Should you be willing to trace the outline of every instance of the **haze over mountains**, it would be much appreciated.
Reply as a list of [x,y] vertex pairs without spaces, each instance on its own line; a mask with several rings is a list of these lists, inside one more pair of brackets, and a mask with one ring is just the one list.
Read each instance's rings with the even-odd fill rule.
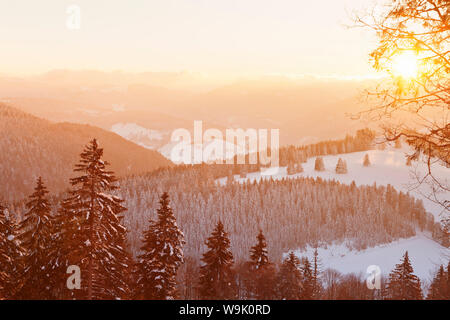
[[22,199],[30,194],[38,175],[42,177],[52,192],[61,192],[69,186],[69,180],[73,175],[73,169],[85,145],[94,138],[98,139],[100,146],[104,148],[104,158],[111,163],[111,168],[118,176],[122,176],[147,172],[159,167],[171,165],[171,162],[155,151],[146,149],[128,141],[116,134],[94,126],[69,123],[53,123],[0,103],[0,133],[2,137],[0,141],[0,172],[3,182],[0,186],[0,193],[5,201],[12,201]]
[[[270,76],[234,79],[218,79],[186,72],[176,73],[141,73],[135,74],[122,72],[78,71],[59,70],[38,76],[23,78],[0,77],[0,99],[5,102],[32,114],[54,121],[66,121],[91,124],[109,130],[118,124],[122,126],[136,125],[138,132],[147,129],[159,134],[163,137],[150,142],[134,141],[157,149],[168,143],[171,132],[177,128],[192,129],[194,120],[202,120],[205,128],[212,127],[222,130],[226,128],[279,128],[281,144],[303,144],[325,139],[341,137],[367,125],[350,119],[348,115],[361,111],[361,106],[358,102],[364,88],[372,82],[368,80],[346,80],[334,78],[321,79],[307,76],[292,78],[277,76]],[[127,135],[137,135],[132,132]]]

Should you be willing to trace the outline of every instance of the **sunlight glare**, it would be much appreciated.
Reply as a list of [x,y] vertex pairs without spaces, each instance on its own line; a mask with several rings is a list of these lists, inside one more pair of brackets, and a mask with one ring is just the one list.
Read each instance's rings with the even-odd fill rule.
[[417,55],[412,52],[406,52],[399,54],[395,55],[392,59],[392,65],[391,70],[394,75],[409,79],[417,77],[418,73],[418,59]]

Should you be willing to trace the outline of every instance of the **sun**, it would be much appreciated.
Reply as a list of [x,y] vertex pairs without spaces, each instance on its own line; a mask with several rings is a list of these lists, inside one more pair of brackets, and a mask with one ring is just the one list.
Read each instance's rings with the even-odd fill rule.
[[407,79],[416,78],[418,74],[419,64],[417,55],[415,53],[408,51],[410,52],[404,52],[396,55],[392,57],[391,64],[391,72],[396,76],[401,77]]

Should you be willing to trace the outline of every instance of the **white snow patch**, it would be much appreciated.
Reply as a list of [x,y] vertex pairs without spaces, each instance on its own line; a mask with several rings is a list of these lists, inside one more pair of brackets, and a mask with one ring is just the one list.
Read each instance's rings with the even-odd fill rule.
[[[424,234],[420,234],[413,237],[405,239],[401,239],[387,244],[380,245],[360,251],[350,250],[344,244],[334,245],[330,245],[326,248],[318,248],[318,254],[321,261],[321,266],[323,270],[329,268],[334,269],[344,274],[349,273],[353,273],[366,275],[367,268],[371,265],[376,265],[380,267],[382,274],[387,276],[400,261],[407,250],[415,273],[422,280],[431,280],[433,273],[440,264],[447,265],[450,253],[450,249],[444,247],[429,238]],[[295,250],[294,253],[299,257],[306,256],[311,262],[314,252],[314,248],[309,247],[304,250]]]
[[[249,173],[246,178],[239,178],[234,180],[241,182],[248,180],[251,182],[264,178],[269,179],[276,179],[306,177],[318,177],[328,180],[336,180],[345,184],[351,184],[354,180],[356,185],[373,185],[374,183],[385,186],[389,184],[399,191],[406,192],[418,199],[422,200],[426,210],[434,215],[436,222],[440,220],[443,209],[440,205],[428,199],[424,196],[430,192],[429,186],[422,184],[418,189],[411,189],[415,181],[414,172],[416,171],[421,175],[425,174],[427,168],[422,162],[414,162],[411,167],[406,166],[405,149],[393,149],[391,150],[371,150],[367,151],[343,154],[323,156],[325,171],[319,172],[314,170],[315,157],[309,158],[307,162],[302,164],[305,172],[287,176],[286,167],[281,167],[272,175],[262,174],[259,172]],[[448,184],[450,181],[450,169],[440,165],[435,165],[433,168],[435,176]],[[335,168],[339,158],[347,161],[348,174],[335,174]],[[365,153],[369,155],[371,166],[365,168],[362,164]],[[450,199],[450,193],[439,195],[441,199]],[[226,183],[226,178],[222,178],[217,181],[222,184]]]
[[163,141],[163,134],[157,130],[149,129],[145,128],[134,123],[118,123],[111,126],[111,131],[121,136],[126,139],[131,141],[148,149],[154,149],[155,141]]
[[[439,221],[442,207],[426,198],[423,194],[429,192],[428,186],[423,185],[418,189],[412,190],[411,185],[414,181],[414,169],[421,174],[426,173],[427,167],[421,163],[413,162],[412,167],[406,166],[405,149],[373,150],[361,152],[324,156],[325,171],[319,172],[314,170],[315,157],[309,158],[307,162],[302,164],[304,172],[288,176],[286,167],[275,168],[273,176],[257,172],[249,173],[244,179],[235,174],[234,179],[241,183],[248,181],[252,182],[262,179],[275,179],[306,177],[319,177],[326,180],[335,180],[345,184],[350,184],[354,181],[356,185],[390,185],[399,191],[406,192],[418,199],[422,200],[426,210],[434,215],[435,219]],[[325,248],[318,248],[319,257],[323,268],[333,268],[344,274],[349,273],[361,273],[365,276],[368,265],[377,265],[381,268],[382,274],[388,275],[391,270],[399,263],[404,253],[408,251],[416,275],[423,280],[430,280],[432,272],[441,264],[447,264],[450,254],[450,249],[444,247],[423,234],[366,249],[361,251],[351,251],[345,243],[329,245]],[[434,168],[434,174],[448,183],[450,179],[450,169],[437,165]],[[347,161],[348,174],[335,174],[335,168],[339,158]],[[312,260],[314,249],[309,247],[305,251],[295,250],[296,256],[306,256]],[[362,165],[365,154],[369,154],[371,166],[366,168]],[[225,184],[227,177],[216,180],[220,184]],[[450,194],[440,195],[445,199],[450,198]]]

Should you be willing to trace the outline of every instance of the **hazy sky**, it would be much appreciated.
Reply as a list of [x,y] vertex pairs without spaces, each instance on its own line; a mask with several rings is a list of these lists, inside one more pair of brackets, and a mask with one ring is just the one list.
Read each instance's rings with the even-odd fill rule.
[[[351,23],[350,16],[353,10],[371,6],[372,0],[195,0],[76,0],[72,1],[58,0],[0,0],[0,73],[13,74],[33,74],[55,69],[86,69],[139,71],[190,71],[211,74],[271,74],[364,75],[371,72],[367,54],[374,45],[374,38],[362,29],[347,29],[342,25]],[[77,5],[81,10],[80,30],[70,30],[66,25],[69,15],[66,11],[70,5]]]

